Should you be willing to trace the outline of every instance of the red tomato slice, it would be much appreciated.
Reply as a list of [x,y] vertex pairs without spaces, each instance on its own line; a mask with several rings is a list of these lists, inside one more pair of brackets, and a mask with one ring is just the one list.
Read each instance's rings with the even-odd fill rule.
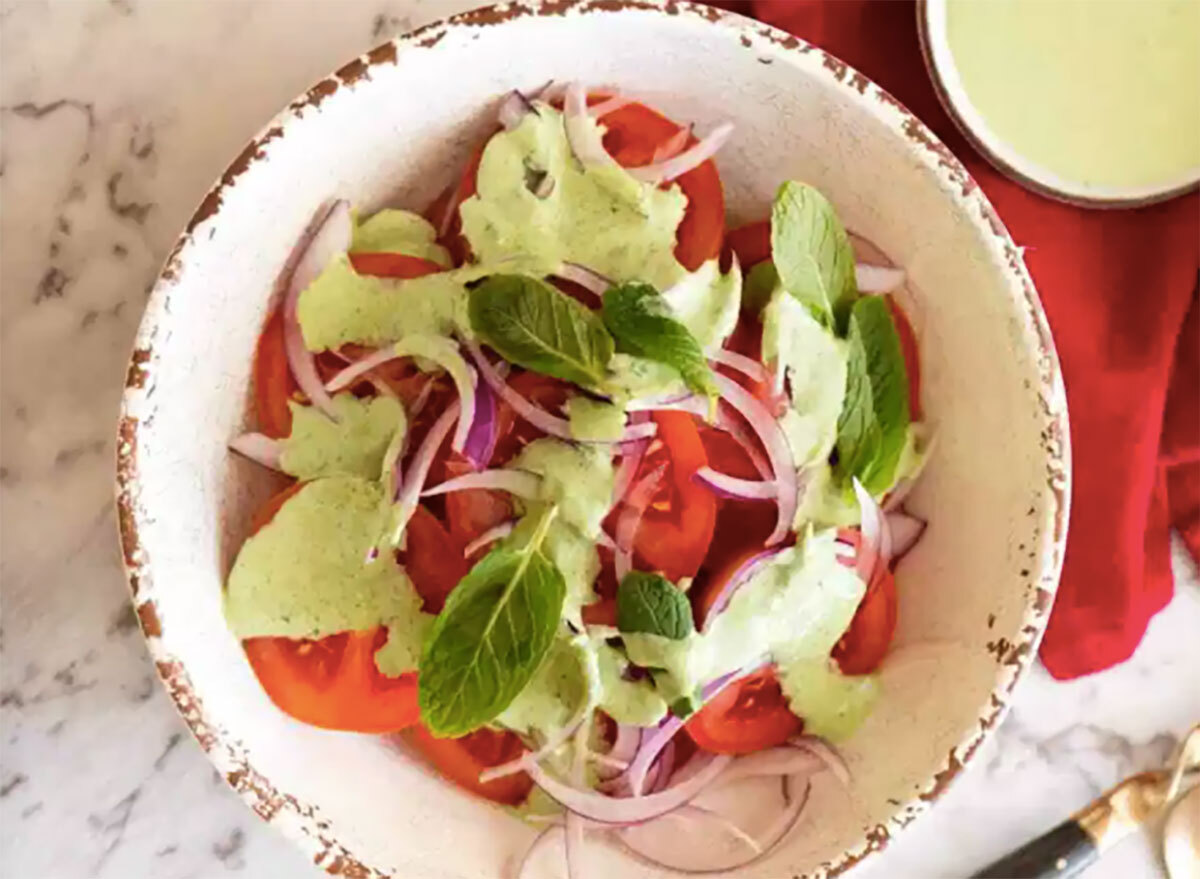
[[[722,185],[715,165],[710,159],[675,180],[689,201],[677,234],[676,258],[688,271],[693,271],[706,261],[719,255],[724,232],[724,201]],[[606,129],[603,142],[610,155],[625,168],[649,164],[656,149],[678,134],[682,127],[643,104],[631,103],[605,115],[602,122]],[[696,143],[696,138],[688,137],[688,148]]]
[[[885,568],[872,579],[849,627],[833,650],[832,655],[845,675],[858,675],[873,672],[883,660],[894,636],[898,615],[898,602],[894,574]],[[841,535],[857,544],[860,532],[854,531]],[[852,565],[854,561],[844,560],[843,564]]]
[[894,297],[889,295],[887,301],[895,324],[906,366],[909,385],[909,400],[910,410],[913,420],[919,420],[921,415],[920,385],[921,375],[919,352],[915,334],[908,317]]
[[659,430],[639,469],[639,477],[650,472],[665,460],[669,462],[669,470],[644,515],[634,543],[634,550],[646,569],[661,571],[671,581],[696,575],[707,554],[713,537],[717,510],[717,499],[712,492],[693,479],[695,472],[709,463],[693,417],[686,412],[656,412],[653,416]]
[[736,254],[742,270],[747,271],[755,265],[771,257],[770,220],[762,220],[741,226],[728,232],[725,239],[725,248],[728,253]]
[[463,546],[423,504],[418,506],[407,527],[406,548],[402,555],[401,561],[423,602],[423,610],[432,613],[439,613],[450,593],[468,572],[469,568],[463,554]]
[[[248,660],[265,691],[278,708],[300,721],[323,728],[370,733],[392,732],[408,728],[419,720],[416,673],[410,673],[394,678],[381,674],[375,665],[374,654],[386,641],[386,628],[378,627],[369,631],[345,632],[317,640],[267,637],[246,639],[243,644]],[[274,495],[256,513],[252,520],[252,535],[268,524],[285,502],[303,488],[304,483],[298,483]]]
[[[512,519],[514,514],[510,496],[504,492],[485,490],[455,491],[444,496],[445,517],[451,537],[460,547],[464,547],[492,528]],[[445,478],[452,478],[473,472],[472,466],[459,455],[451,453],[444,466]],[[485,547],[477,553],[481,555],[491,547]]]
[[[498,402],[497,419],[498,438],[493,460],[499,464],[507,462],[532,440],[546,435],[516,413],[507,403],[502,400]],[[509,386],[527,400],[550,412],[558,413],[571,391],[571,385],[550,377],[526,371],[508,379]]]
[[[775,504],[756,501],[740,501],[732,499],[718,499],[718,510],[712,542],[697,580],[697,588],[714,577],[725,577],[737,569],[727,567],[730,563],[760,552],[767,538],[774,530],[777,514]],[[744,450],[728,433],[709,427],[701,427],[700,434],[710,465],[718,471],[738,478],[757,480],[762,478]]]
[[399,253],[383,252],[350,253],[350,263],[357,274],[402,279],[410,279],[443,271],[443,267],[432,261],[417,257]]
[[276,438],[282,438],[290,435],[292,418],[288,403],[298,388],[291,374],[287,360],[281,311],[277,308],[269,317],[260,335],[255,354],[253,386],[256,418],[260,429],[264,434]]
[[511,733],[482,729],[461,738],[444,739],[435,737],[422,725],[417,725],[410,732],[409,739],[419,752],[429,760],[440,773],[467,790],[494,801],[514,805],[521,803],[532,789],[532,781],[526,773],[513,774],[485,783],[479,782],[479,775],[484,770],[517,758],[526,750],[519,738]]
[[790,710],[773,669],[764,669],[727,686],[686,722],[685,729],[698,747],[707,751],[724,754],[745,754],[780,745],[801,732],[804,723]]
[[272,637],[246,639],[243,646],[254,672],[270,698],[281,710],[300,721],[323,728],[368,733],[386,733],[405,729],[418,722],[417,675],[410,672],[393,679],[383,675],[375,667],[374,653],[386,640],[386,628],[380,627],[369,631],[341,633],[315,641]]

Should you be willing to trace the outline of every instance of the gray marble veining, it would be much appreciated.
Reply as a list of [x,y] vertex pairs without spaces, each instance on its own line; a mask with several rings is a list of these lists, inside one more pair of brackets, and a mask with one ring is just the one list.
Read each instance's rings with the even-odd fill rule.
[[[157,683],[126,597],[116,540],[112,499],[113,433],[125,362],[149,285],[176,234],[210,183],[265,119],[324,73],[388,35],[473,5],[470,0],[362,2],[128,0],[5,1],[0,4],[0,234],[2,313],[0,332],[0,582],[3,588],[0,660],[0,874],[31,879],[145,877],[210,879],[235,873],[268,879],[317,875],[287,841],[256,821],[209,767]],[[1193,572],[1179,554],[1180,591],[1130,663],[1102,675],[1062,685],[1036,669],[981,759],[928,816],[896,843],[872,876],[958,876],[1061,818],[1128,772],[1162,763],[1187,725],[1199,720],[1200,595]],[[1159,871],[1150,841],[1141,837],[1120,847],[1094,872],[1097,877],[1156,876]]]

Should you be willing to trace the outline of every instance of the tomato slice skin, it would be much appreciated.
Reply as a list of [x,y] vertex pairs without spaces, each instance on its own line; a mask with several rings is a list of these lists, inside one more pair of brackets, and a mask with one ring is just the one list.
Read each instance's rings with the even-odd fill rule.
[[[878,668],[886,654],[893,639],[898,619],[898,599],[894,573],[884,566],[873,578],[849,626],[831,653],[843,674],[852,675],[869,674]],[[857,546],[861,538],[859,531],[842,531],[839,536]],[[849,567],[855,563],[851,560],[841,560]]]
[[770,220],[762,220],[743,225],[728,232],[725,239],[726,251],[736,255],[743,271],[747,271],[757,264],[771,257]]
[[[419,721],[416,672],[393,678],[382,674],[375,665],[374,654],[386,642],[387,630],[381,626],[365,631],[344,632],[316,640],[275,637],[250,638],[243,641],[243,649],[264,690],[278,708],[298,720],[321,728],[368,733],[386,733],[407,729]],[[305,486],[298,482],[273,496],[257,511],[252,521],[252,535],[269,523],[285,502]]]
[[374,666],[374,653],[387,639],[386,629],[379,627],[368,631],[341,633],[315,641],[271,637],[246,639],[243,646],[251,665],[264,689],[277,707],[298,720],[320,728],[367,733],[387,733],[406,729],[419,721],[416,672],[407,673],[396,678],[385,677]]
[[774,669],[761,670],[727,686],[686,722],[685,729],[697,746],[709,752],[734,755],[751,753],[782,744],[802,731],[803,723],[789,708]]
[[401,560],[423,603],[423,610],[435,614],[441,611],[449,595],[469,570],[463,551],[464,544],[454,538],[438,518],[423,505],[418,505],[407,527],[406,547]]
[[260,431],[273,438],[284,438],[290,434],[292,418],[288,402],[299,389],[291,374],[286,353],[281,310],[277,308],[271,314],[264,325],[257,344],[253,372],[253,380],[255,412]]
[[400,279],[411,279],[443,271],[443,267],[432,261],[400,253],[384,252],[362,252],[349,254],[351,264],[357,274]]
[[707,465],[708,459],[693,417],[685,412],[664,411],[654,413],[653,417],[658,426],[656,438],[641,464],[638,478],[658,466],[665,457],[671,465],[657,493],[643,516],[634,544],[635,554],[647,570],[659,570],[672,581],[695,576],[703,563],[713,538],[717,512],[717,497],[693,478],[697,470]]
[[479,781],[479,775],[483,770],[518,758],[526,749],[514,733],[482,729],[463,737],[443,739],[435,737],[423,725],[417,724],[408,735],[408,739],[424,757],[428,759],[440,773],[472,793],[500,803],[518,805],[527,797],[534,784],[526,773],[516,773],[484,783]]

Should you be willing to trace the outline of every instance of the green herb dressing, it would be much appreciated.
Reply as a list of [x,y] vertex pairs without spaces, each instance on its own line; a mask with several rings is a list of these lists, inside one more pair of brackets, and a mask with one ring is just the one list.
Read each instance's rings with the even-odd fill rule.
[[350,253],[371,252],[399,253],[428,260],[446,268],[452,264],[447,249],[436,243],[437,230],[420,215],[403,210],[385,209],[378,212],[360,224],[356,224],[353,234]]
[[785,368],[789,381],[791,404],[780,420],[797,468],[826,460],[837,438],[838,420],[843,404],[846,385],[846,345],[814,318],[808,308],[787,292],[778,287],[763,311],[762,359],[775,370]]
[[283,443],[280,464],[284,471],[302,480],[311,480],[326,476],[347,475],[373,479],[379,477],[383,456],[396,431],[405,429],[406,417],[402,404],[396,399],[381,396],[362,401],[347,392],[334,397],[332,403],[336,421],[317,408],[289,401],[292,417],[292,431]]
[[757,571],[704,633],[695,633],[683,640],[671,640],[653,635],[624,635],[629,657],[639,665],[667,670],[655,677],[659,693],[687,695],[704,683],[752,664],[767,655],[779,667],[781,684],[794,712],[805,719],[806,731],[841,739],[853,731],[869,711],[877,687],[869,677],[842,676],[828,655],[850,623],[866,588],[854,572],[836,560],[833,531],[809,535],[797,546],[784,550]]
[[622,437],[626,424],[626,414],[623,407],[607,402],[580,395],[573,395],[567,400],[566,407],[572,438],[583,441],[613,441]]
[[383,624],[389,628],[389,641],[376,657],[381,671],[394,675],[416,667],[424,631],[432,618],[422,612],[420,599],[405,572],[387,553],[369,564],[365,560],[374,536],[379,532],[383,494],[378,483],[349,475],[312,480],[282,506],[270,523],[244,543],[228,579],[223,608],[232,632],[240,639],[263,636],[317,639],[342,632],[368,630]]
[[971,103],[996,135],[1020,155],[1067,180],[1090,185],[1117,187],[1155,186],[1175,181],[1200,167],[1200,4],[1193,0],[1162,0],[1087,2],[1080,0],[947,0],[946,37],[964,89]]
[[[677,185],[665,190],[640,182],[616,165],[583,167],[571,152],[560,112],[539,102],[536,113],[528,113],[514,130],[493,135],[485,147],[479,168],[476,195],[466,200],[460,208],[463,231],[478,262],[491,265],[514,253],[525,254],[551,271],[563,261],[576,262],[615,281],[643,280],[665,290],[687,273],[674,257],[675,233],[686,209],[686,198]],[[550,194],[541,199],[528,190],[527,173],[547,173],[555,182]]]

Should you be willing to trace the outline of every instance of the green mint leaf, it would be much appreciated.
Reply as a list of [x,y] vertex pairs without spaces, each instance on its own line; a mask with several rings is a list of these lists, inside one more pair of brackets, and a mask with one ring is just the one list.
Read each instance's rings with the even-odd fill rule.
[[742,300],[742,307],[752,313],[760,313],[766,306],[780,283],[780,277],[772,260],[766,259],[752,267],[748,273],[743,287]]
[[427,634],[419,668],[419,702],[422,721],[436,737],[462,736],[491,721],[507,708],[533,677],[551,645],[559,625],[566,590],[563,576],[541,553],[538,547],[546,529],[542,527],[528,545],[517,550],[501,544],[478,562],[453,591]]
[[656,361],[675,368],[691,391],[712,397],[717,393],[711,370],[699,343],[682,323],[675,318],[657,290],[651,285],[640,283],[628,283],[608,289],[603,296],[602,314],[604,323],[615,338],[618,351]]
[[847,234],[829,201],[816,188],[794,181],[786,181],[778,190],[771,212],[771,236],[772,258],[780,280],[786,290],[813,310],[818,317],[841,333],[845,331],[849,310],[857,294],[854,271],[854,253]]
[[910,418],[908,403],[908,380],[903,353],[891,313],[883,297],[864,297],[854,304],[849,319],[848,356],[845,400],[838,422],[838,471],[845,481],[856,475],[867,490],[876,495],[885,492],[893,483],[897,466],[905,449]]
[[613,340],[597,315],[577,301],[541,280],[529,276],[500,274],[487,277],[470,291],[469,315],[473,331],[508,361],[530,370],[585,386],[595,386],[604,378],[606,366],[613,353]]
[[673,640],[682,640],[694,631],[691,606],[684,593],[659,574],[631,571],[621,580],[617,595],[617,612],[618,628],[621,632],[630,634],[639,633],[656,635]]

